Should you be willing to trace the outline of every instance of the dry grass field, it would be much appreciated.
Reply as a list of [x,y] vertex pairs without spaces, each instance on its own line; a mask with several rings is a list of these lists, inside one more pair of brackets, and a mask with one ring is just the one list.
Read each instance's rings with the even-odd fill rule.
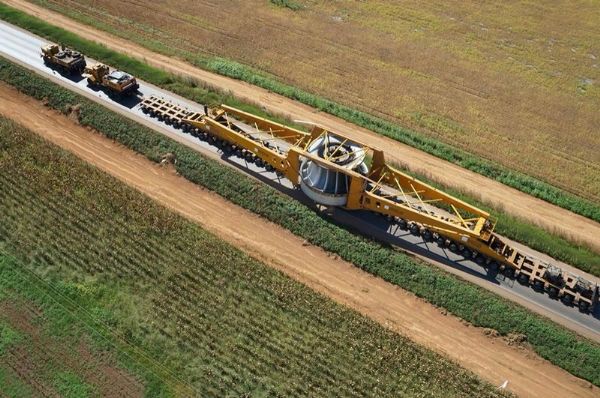
[[270,73],[293,85],[383,117],[539,178],[592,200],[600,198],[599,112],[600,90],[600,4],[592,2],[511,2],[479,4],[455,1],[446,2],[330,1],[295,0],[302,8],[298,10],[275,6],[267,0],[219,1],[161,0],[150,3],[137,0],[50,0],[36,2],[69,14],[158,49],[174,51],[185,57],[219,56],[232,59]]

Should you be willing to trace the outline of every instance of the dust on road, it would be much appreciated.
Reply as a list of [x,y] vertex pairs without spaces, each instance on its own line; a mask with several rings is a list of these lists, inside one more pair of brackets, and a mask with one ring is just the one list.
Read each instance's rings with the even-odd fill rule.
[[309,120],[322,125],[334,131],[342,132],[349,137],[379,148],[385,148],[390,160],[407,166],[410,170],[427,176],[440,183],[467,193],[476,198],[500,207],[506,212],[572,240],[586,244],[600,251],[600,224],[517,190],[411,147],[372,132],[279,95],[249,84],[200,69],[178,59],[161,55],[92,27],[76,22],[59,14],[29,3],[24,0],[3,0],[6,4],[38,17],[52,24],[58,25],[89,40],[101,43],[109,48],[145,61],[151,65],[181,76],[191,76],[213,87],[229,92],[244,100],[259,104],[271,112],[287,116],[292,119]]
[[71,119],[45,107],[40,102],[19,93],[9,86],[0,83],[0,114],[15,120],[49,140],[144,193],[155,200],[192,220],[258,259],[340,303],[348,306],[418,343],[444,354],[497,386],[508,379],[511,391],[523,396],[564,397],[595,397],[600,393],[599,389],[540,358],[530,350],[509,346],[504,340],[485,335],[482,329],[469,326],[456,317],[443,314],[440,310],[405,291],[365,272],[311,245],[284,229],[259,217],[180,177],[170,167],[161,167],[118,144],[77,124]]

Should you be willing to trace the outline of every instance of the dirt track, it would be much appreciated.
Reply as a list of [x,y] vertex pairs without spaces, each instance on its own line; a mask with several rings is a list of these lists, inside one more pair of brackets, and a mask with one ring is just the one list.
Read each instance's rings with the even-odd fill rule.
[[600,390],[541,359],[528,350],[508,346],[503,340],[486,336],[481,329],[467,326],[457,318],[442,314],[439,310],[396,287],[359,270],[351,264],[331,257],[319,248],[309,245],[291,233],[240,208],[176,175],[172,170],[160,167],[119,145],[76,124],[68,118],[46,108],[40,103],[19,93],[5,85],[0,85],[0,114],[18,121],[28,128],[141,191],[168,207],[197,222],[207,229],[259,259],[339,302],[345,304],[419,343],[445,354],[482,377],[498,385],[508,378],[510,389],[523,396],[570,397],[596,397]]
[[342,131],[349,136],[386,150],[392,160],[407,165],[411,170],[424,174],[441,183],[469,193],[475,197],[500,206],[507,212],[541,226],[548,230],[586,244],[600,251],[600,224],[504,185],[408,146],[386,138],[327,114],[318,112],[307,106],[254,86],[199,69],[183,61],[158,54],[104,32],[76,22],[61,15],[31,4],[23,0],[4,0],[4,3],[39,17],[48,22],[74,32],[85,38],[102,43],[108,47],[144,60],[152,65],[179,75],[189,75],[220,89],[230,91],[239,98],[260,104],[272,112],[289,116],[293,119],[310,120],[337,131]]

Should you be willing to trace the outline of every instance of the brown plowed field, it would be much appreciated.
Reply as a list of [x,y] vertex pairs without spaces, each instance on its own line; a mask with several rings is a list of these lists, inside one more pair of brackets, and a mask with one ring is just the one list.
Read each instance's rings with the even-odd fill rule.
[[[413,148],[383,137],[324,113],[319,113],[309,107],[251,85],[202,70],[177,59],[160,55],[145,48],[86,25],[81,24],[63,16],[22,0],[4,0],[5,3],[74,32],[85,38],[103,43],[108,47],[145,60],[152,65],[180,75],[189,75],[216,87],[233,93],[240,98],[261,104],[274,113],[287,115],[294,119],[309,120],[319,123],[337,131],[342,131],[349,136],[385,149],[391,156],[392,160],[405,164],[411,169],[429,176],[440,182],[502,207],[506,212],[520,217],[556,233],[587,244],[600,251],[600,224],[538,199],[477,174]],[[561,174],[565,169],[558,168],[550,162],[551,156],[544,160],[544,167],[535,167],[539,170],[559,170]],[[591,183],[574,183],[577,174],[573,174],[573,186],[588,187]],[[192,4],[184,3],[193,8],[211,3],[203,1]],[[598,143],[588,142],[588,148],[598,148]],[[589,161],[586,167],[595,170],[594,161]],[[228,3],[210,9],[215,10],[226,7]],[[518,146],[532,148],[532,142]],[[234,2],[240,7],[246,7],[244,2]],[[589,134],[589,139],[593,140],[596,134]],[[591,174],[596,177],[600,175],[597,171]],[[105,0],[94,4],[110,3]],[[123,9],[130,9],[119,2]],[[496,150],[499,145],[492,145]],[[598,152],[594,151],[597,160]],[[107,18],[105,23],[113,19]]]
[[0,85],[0,114],[18,121],[26,127],[139,190],[166,206],[197,222],[210,231],[265,262],[327,296],[350,307],[423,345],[445,354],[482,377],[498,385],[508,378],[510,390],[524,396],[563,397],[569,396],[596,397],[600,390],[541,359],[529,350],[510,346],[501,339],[486,336],[483,330],[466,325],[459,319],[442,313],[433,306],[394,286],[359,270],[351,264],[332,257],[320,249],[310,245],[289,232],[242,209],[178,176],[170,169],[161,167],[115,143],[78,125],[68,118],[46,108],[40,103],[4,85]]

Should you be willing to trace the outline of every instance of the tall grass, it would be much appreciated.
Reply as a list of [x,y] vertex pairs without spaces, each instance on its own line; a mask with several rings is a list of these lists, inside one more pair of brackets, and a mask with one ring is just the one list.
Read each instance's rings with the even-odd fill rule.
[[477,326],[495,329],[501,334],[518,333],[526,335],[529,343],[538,354],[566,370],[595,384],[600,386],[600,346],[556,324],[488,291],[438,269],[427,265],[393,249],[356,235],[329,222],[313,210],[268,186],[254,180],[150,129],[136,123],[7,61],[0,59],[0,79],[16,87],[23,92],[38,99],[45,99],[49,107],[64,111],[71,105],[80,104],[80,123],[90,127],[157,162],[168,152],[175,154],[177,171],[187,179],[216,192],[229,200],[266,218],[330,252],[334,253],[364,270],[397,285]]
[[[236,79],[244,81],[298,101],[390,138],[409,145],[478,173],[546,201],[596,221],[600,222],[600,205],[580,197],[540,180],[509,169],[503,166],[464,151],[379,118],[283,83],[271,76],[230,60],[221,58],[195,58],[193,63],[208,70]],[[54,41],[64,43],[79,50],[85,54],[129,72],[147,81],[173,91],[194,100],[212,104],[220,96],[208,90],[199,93],[184,80],[103,47],[13,8],[0,4],[0,18]]]

